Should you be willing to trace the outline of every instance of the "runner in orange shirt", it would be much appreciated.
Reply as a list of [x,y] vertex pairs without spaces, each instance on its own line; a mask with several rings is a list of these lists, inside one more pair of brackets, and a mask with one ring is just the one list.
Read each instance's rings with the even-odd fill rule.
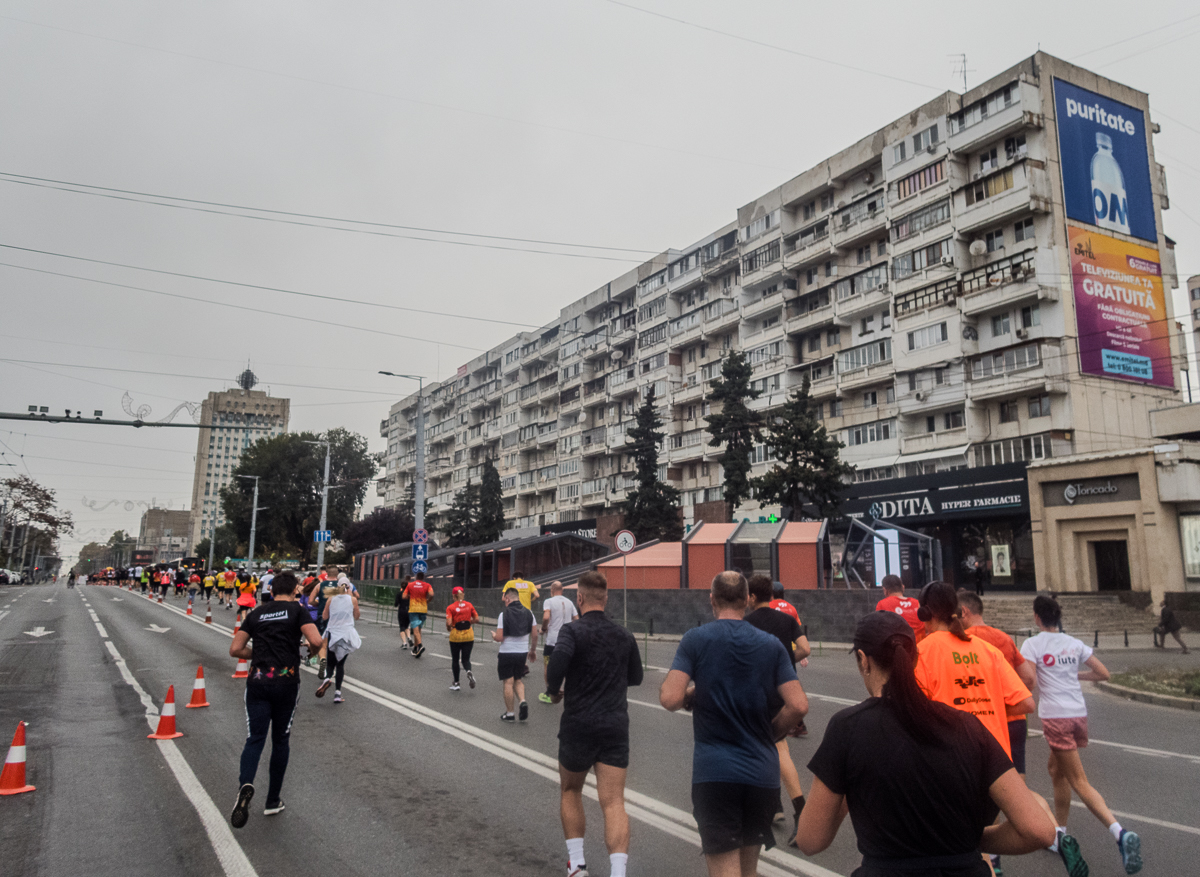
[[892,612],[901,616],[913,630],[917,643],[921,642],[926,632],[925,624],[918,618],[918,600],[904,596],[904,587],[899,577],[895,575],[885,575],[881,583],[886,596],[876,603],[876,610]]
[[964,629],[955,588],[946,582],[934,582],[924,587],[920,600],[919,618],[927,624],[927,634],[918,646],[917,679],[929,698],[975,715],[999,742],[1007,755],[1012,756],[1007,720],[1032,712],[1035,707],[1032,695],[999,650],[979,637],[973,637]]

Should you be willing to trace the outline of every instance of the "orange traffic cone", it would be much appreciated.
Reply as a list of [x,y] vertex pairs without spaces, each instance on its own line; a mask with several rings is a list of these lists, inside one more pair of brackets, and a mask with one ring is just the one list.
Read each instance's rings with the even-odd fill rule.
[[203,623],[212,624],[211,605],[209,604],[206,609],[206,615]]
[[232,678],[238,679],[239,678],[248,678],[248,663],[243,659],[239,659],[238,663]]
[[199,666],[194,683],[191,700],[185,707],[190,708],[206,707],[210,706],[206,699],[206,693],[203,666]]
[[234,634],[236,634],[240,629],[240,620],[235,619],[235,625],[233,629]]
[[157,601],[158,605],[163,603],[163,597],[161,591],[158,596]]
[[193,615],[193,607],[190,600],[187,606],[186,615],[190,616]]
[[25,722],[20,721],[17,728],[0,776],[0,795],[13,795],[21,793],[34,791],[36,787],[26,784],[26,753]]
[[148,739],[173,739],[183,736],[181,732],[176,731],[174,687],[170,685],[161,713],[157,730],[148,736]]

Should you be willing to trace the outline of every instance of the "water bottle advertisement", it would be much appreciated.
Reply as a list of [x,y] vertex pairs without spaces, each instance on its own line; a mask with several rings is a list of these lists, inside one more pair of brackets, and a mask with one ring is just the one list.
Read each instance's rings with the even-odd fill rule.
[[1158,235],[1153,202],[1144,113],[1138,109],[1055,78],[1054,83],[1060,155],[1067,217],[1074,220],[1157,243]]
[[1175,388],[1171,354],[1168,318],[1158,251],[1091,230],[1071,226],[1068,231],[1081,368],[1082,373]]

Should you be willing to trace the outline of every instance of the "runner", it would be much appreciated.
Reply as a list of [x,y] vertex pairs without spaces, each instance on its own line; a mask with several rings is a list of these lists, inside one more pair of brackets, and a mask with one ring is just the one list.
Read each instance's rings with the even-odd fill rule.
[[148,568],[143,568],[139,576],[140,590],[143,595],[148,595],[151,576]]
[[182,597],[189,579],[189,571],[181,564],[174,570],[174,589],[176,597]]
[[241,628],[234,636],[229,653],[231,657],[251,661],[245,696],[248,734],[241,757],[238,797],[230,817],[232,827],[241,828],[247,823],[249,804],[254,794],[253,782],[269,729],[272,737],[272,751],[269,767],[269,784],[264,816],[274,815],[285,809],[280,793],[289,758],[291,727],[298,699],[299,683],[299,644],[302,638],[307,642],[310,652],[315,654],[322,646],[322,641],[307,612],[295,602],[296,579],[290,573],[278,576],[275,585],[275,603],[252,610]]
[[624,806],[624,790],[629,760],[629,726],[627,688],[643,683],[643,666],[634,635],[607,618],[605,611],[608,595],[606,577],[596,572],[586,572],[578,580],[578,598],[582,616],[561,594],[561,582],[551,584],[552,597],[546,601],[547,615],[554,600],[563,599],[580,620],[555,629],[556,643],[548,650],[547,685],[552,703],[564,700],[563,683],[568,681],[559,732],[560,813],[568,854],[567,874],[582,877],[587,875],[584,850],[585,820],[582,792],[589,771],[594,769],[599,801],[604,817],[605,835],[612,877],[626,877],[630,832],[628,816]]
[[275,576],[272,570],[269,568],[260,580],[261,600],[264,604],[272,601],[271,582]]
[[193,607],[195,599],[201,588],[201,578],[194,570],[189,573],[187,585],[188,597],[188,605]]
[[548,671],[549,663],[562,627],[578,619],[579,615],[571,601],[563,595],[563,584],[556,579],[551,585],[551,597],[544,602],[541,629],[544,639],[543,653],[544,659],[544,681],[546,685],[545,691],[539,695],[539,700],[544,703],[553,703],[550,693]]
[[315,692],[316,697],[322,698],[331,684],[335,685],[334,704],[345,702],[341,691],[346,659],[361,646],[361,639],[353,623],[360,618],[359,598],[344,585],[336,587],[334,595],[329,598],[324,607],[322,615],[326,622],[323,632],[323,643],[320,654],[320,669],[318,674],[323,680]]
[[470,658],[474,643],[474,622],[479,620],[480,616],[473,605],[464,599],[464,588],[457,586],[452,589],[452,601],[446,611],[446,627],[449,632],[449,639],[452,663],[453,682],[450,687],[450,691],[460,691],[460,661],[462,668],[466,671],[469,687],[474,690],[476,683],[475,678],[472,672]]
[[785,599],[785,589],[783,583],[776,581],[772,583],[772,599],[769,607],[789,614],[800,624],[800,618],[797,609]]
[[710,600],[715,621],[690,630],[684,635],[660,692],[660,704],[669,711],[693,708],[694,747],[692,777],[693,809],[710,875],[754,877],[761,848],[774,846],[772,823],[780,795],[778,754],[773,743],[804,716],[809,706],[786,651],[777,639],[743,621],[748,595],[746,578],[734,570],[719,573],[712,582]]
[[422,630],[427,619],[428,601],[433,596],[433,589],[427,582],[414,578],[405,587],[402,593],[409,601],[409,617],[414,644],[412,650],[413,658],[420,658],[425,651],[422,640]]
[[926,634],[925,626],[918,616],[919,604],[917,600],[905,596],[904,587],[899,577],[895,575],[885,575],[881,583],[886,596],[876,603],[875,611],[889,611],[902,616],[913,630],[918,645]]
[[405,589],[412,577],[406,576],[395,597],[395,606],[397,610],[397,620],[401,641],[401,648],[407,651],[410,647],[410,639],[409,630],[411,622],[409,612],[410,601],[406,594]]
[[[1040,693],[1038,712],[1046,742],[1050,749],[1048,768],[1053,783],[1057,841],[1057,850],[1071,877],[1083,877],[1089,872],[1077,842],[1066,832],[1072,789],[1097,819],[1106,826],[1116,842],[1127,874],[1135,874],[1143,868],[1139,835],[1122,828],[1097,790],[1089,784],[1078,750],[1088,745],[1087,708],[1079,681],[1107,681],[1110,673],[1086,644],[1061,632],[1061,608],[1053,597],[1038,595],[1034,600],[1034,617],[1040,632],[1021,644],[1021,654],[1036,667],[1036,680]],[[1080,673],[1081,665],[1088,669]]]
[[236,586],[238,593],[236,602],[239,608],[237,614],[237,622],[243,621],[249,611],[255,607],[257,587],[256,582],[245,569],[241,567],[236,574]]
[[220,581],[222,584],[222,600],[227,610],[231,609],[234,603],[237,584],[237,573],[231,568],[227,567],[225,571],[221,574]]
[[521,604],[527,609],[532,610],[532,603],[540,598],[540,594],[536,586],[531,581],[525,580],[521,572],[515,572],[512,579],[504,585],[503,592],[515,589],[519,595]]
[[215,571],[209,569],[205,574],[202,580],[202,585],[206,603],[211,601],[211,596],[216,585],[217,579]]
[[141,565],[134,567],[134,580],[139,583],[143,582],[143,577],[145,570]]
[[518,717],[513,711],[514,701],[519,702],[519,720],[526,721],[528,717],[528,710],[523,679],[528,671],[527,660],[535,660],[538,631],[532,612],[520,603],[518,589],[510,589],[502,592],[504,608],[497,619],[497,628],[493,633],[493,640],[499,643],[497,662],[498,677],[503,683],[503,695],[505,710],[501,717],[502,721],[515,722]]
[[165,599],[168,595],[169,590],[173,584],[174,580],[173,574],[170,568],[164,568],[159,575],[159,587],[161,596]]

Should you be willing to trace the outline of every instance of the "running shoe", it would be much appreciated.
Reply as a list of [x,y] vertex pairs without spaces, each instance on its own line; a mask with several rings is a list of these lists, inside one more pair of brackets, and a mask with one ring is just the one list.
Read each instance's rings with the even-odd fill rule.
[[322,679],[326,678],[327,659],[320,659],[318,665],[318,677]]
[[267,803],[264,809],[264,816],[276,815],[280,813],[285,809],[284,801],[280,800],[276,802],[267,802]]
[[232,826],[239,829],[245,826],[248,820],[248,810],[250,802],[254,794],[254,785],[247,783],[242,785],[239,791],[235,805],[231,813],[230,820]]
[[328,689],[334,682],[330,679],[324,679],[315,692],[315,696],[319,698],[323,697]]
[[412,651],[414,658],[419,658],[425,653],[425,647],[421,644],[417,644]]
[[568,877],[589,877],[589,873],[586,864],[577,865],[573,870],[569,862],[568,864]]
[[526,721],[528,717],[528,705],[526,701],[521,701],[519,707],[519,718],[521,722]]
[[1000,856],[996,855],[992,855],[990,858],[990,863],[993,871],[994,877],[1003,877],[1003,869],[1002,869]]
[[457,692],[461,690],[459,682],[455,682],[450,685],[449,690]]
[[516,722],[516,717],[514,713],[504,712],[500,717],[502,721],[512,723]]
[[543,703],[550,704],[554,702],[548,693],[543,692],[538,695],[538,700]]
[[1067,871],[1068,877],[1089,877],[1089,868],[1081,853],[1077,840],[1073,836],[1064,833],[1058,840],[1058,853]]
[[470,689],[474,689],[476,686],[476,681],[474,676],[471,670],[467,670],[466,673]]
[[1141,870],[1143,863],[1140,851],[1140,837],[1134,832],[1122,829],[1118,843],[1118,847],[1121,853],[1126,873],[1130,875],[1136,874]]
[[335,695],[333,699],[333,703],[343,703],[344,699],[340,691],[341,690],[335,690]]

